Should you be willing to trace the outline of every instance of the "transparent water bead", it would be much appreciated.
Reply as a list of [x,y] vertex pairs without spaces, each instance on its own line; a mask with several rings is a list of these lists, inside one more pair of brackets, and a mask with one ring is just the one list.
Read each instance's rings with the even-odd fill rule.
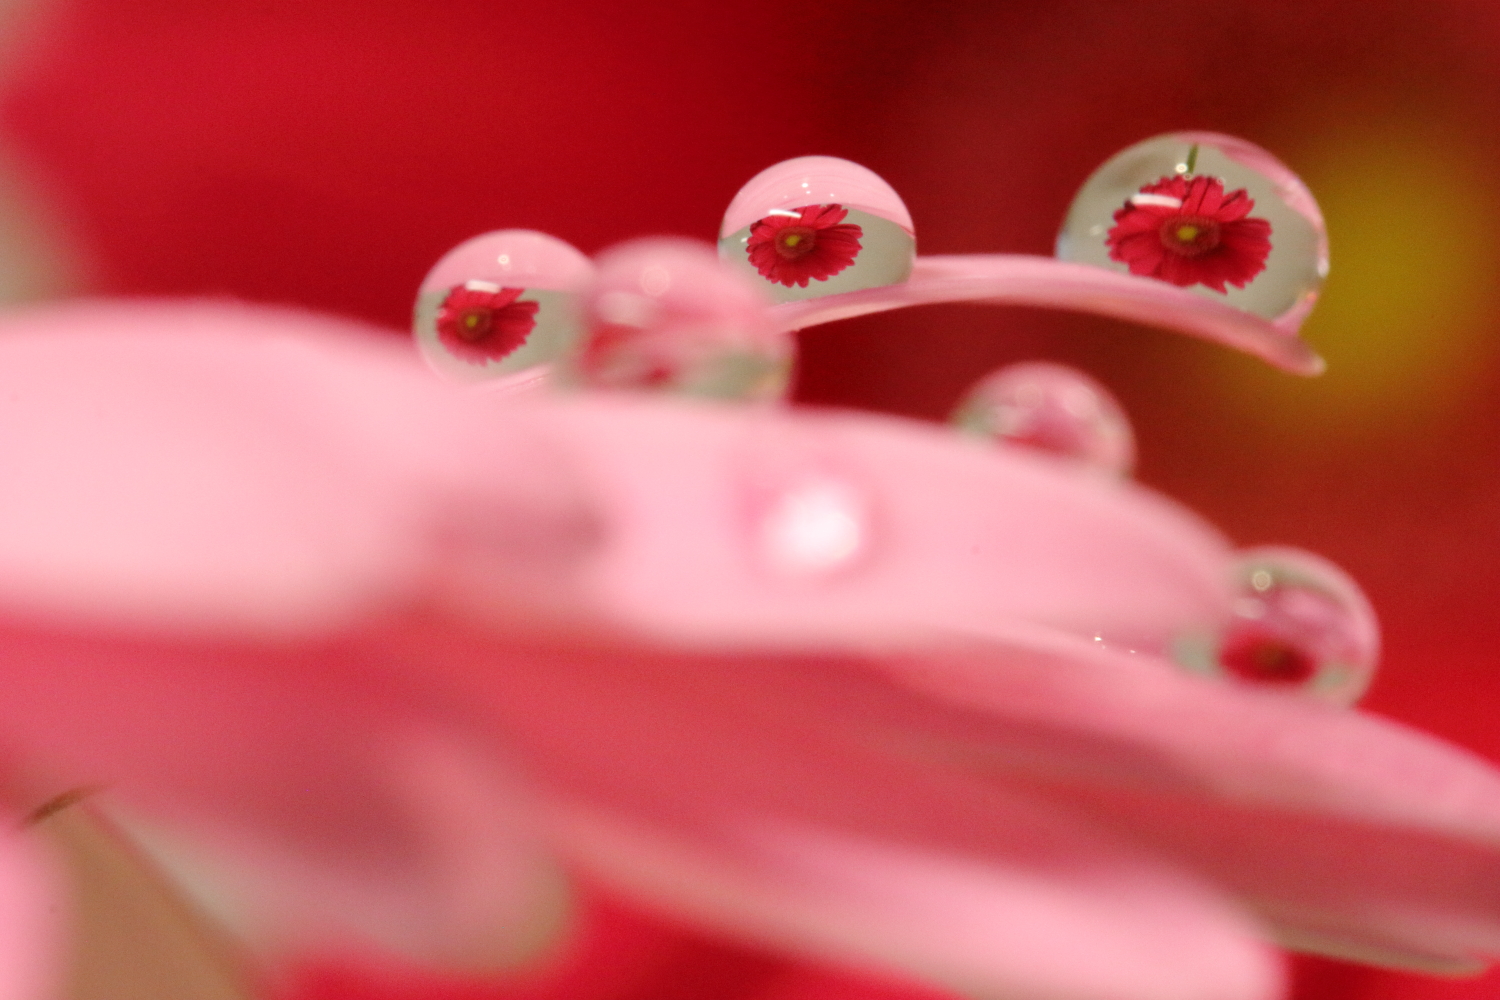
[[1321,558],[1297,549],[1270,547],[1243,552],[1236,570],[1238,595],[1231,616],[1214,639],[1194,649],[1190,642],[1184,659],[1191,667],[1250,683],[1297,690],[1339,704],[1353,704],[1369,686],[1379,655],[1379,627],[1371,606],[1356,583],[1347,574]]
[[1005,367],[982,379],[965,397],[951,418],[961,430],[1011,445],[1021,446],[1078,461],[1091,468],[1117,475],[1128,474],[1134,463],[1135,447],[1131,425],[1121,405],[1105,387],[1080,371],[1047,362],[1028,362]]
[[898,283],[909,278],[915,258],[915,236],[910,214],[900,197],[881,177],[861,165],[835,157],[812,156],[786,160],[759,173],[741,189],[726,211],[718,242],[720,255],[769,291],[778,303]]
[[1312,308],[1328,270],[1327,238],[1321,214],[1308,188],[1287,168],[1266,151],[1243,140],[1213,133],[1183,132],[1160,136],[1130,147],[1107,161],[1085,182],[1070,207],[1057,242],[1057,257],[1171,283],[1293,329]]
[[576,300],[577,294],[591,279],[594,267],[584,255],[560,239],[532,230],[501,230],[477,236],[454,248],[438,261],[421,284],[414,310],[414,335],[425,359],[440,373],[470,381],[512,377],[521,380],[561,357],[577,338],[582,328]]
[[868,505],[862,493],[847,479],[827,471],[810,471],[787,480],[762,496],[754,526],[754,541],[760,562],[775,575],[795,579],[816,579],[837,575],[856,566],[865,555],[870,542],[870,521]]
[[569,380],[596,388],[641,389],[728,400],[761,401],[781,399],[787,391],[796,346],[791,334],[774,328],[769,318],[770,301],[762,291],[720,260],[710,246],[690,240],[648,239],[624,244],[600,256],[598,278],[583,301],[587,333],[570,353],[565,369]]

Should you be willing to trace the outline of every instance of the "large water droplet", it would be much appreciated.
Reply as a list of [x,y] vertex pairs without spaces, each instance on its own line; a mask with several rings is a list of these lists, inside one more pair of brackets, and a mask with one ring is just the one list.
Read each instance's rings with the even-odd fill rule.
[[424,357],[439,372],[471,381],[513,376],[520,380],[563,356],[582,331],[575,296],[591,279],[594,266],[574,247],[550,235],[528,230],[501,230],[472,238],[447,253],[431,270],[420,287],[414,311],[414,334]]
[[953,422],[965,431],[1002,442],[1072,459],[1091,467],[1114,474],[1127,474],[1133,465],[1135,448],[1132,430],[1122,407],[1107,389],[1083,373],[1061,365],[1031,361],[1003,368],[981,380],[966,396],[953,415]]
[[1245,141],[1218,134],[1182,132],[1156,137],[1128,148],[1107,161],[1085,182],[1070,208],[1057,242],[1057,257],[1171,283],[1271,320],[1295,324],[1311,309],[1328,270],[1327,241],[1322,216],[1310,192],[1289,169],[1264,150]]
[[1379,653],[1379,628],[1373,610],[1357,584],[1338,568],[1319,557],[1292,548],[1270,547],[1243,552],[1235,574],[1239,593],[1230,616],[1215,639],[1197,649],[1189,642],[1184,659],[1191,667],[1250,683],[1299,691],[1340,704],[1351,704],[1363,694],[1372,679]]
[[766,287],[777,301],[790,301],[903,282],[909,277],[915,258],[915,239],[910,213],[896,192],[878,175],[858,164],[835,157],[812,156],[786,160],[759,173],[742,188],[725,213],[719,240],[719,255]]
[[774,400],[786,394],[794,354],[793,336],[775,329],[768,318],[769,298],[741,274],[721,262],[709,246],[688,240],[649,239],[623,244],[600,257],[598,278],[583,302],[588,332],[568,358],[567,369],[572,380],[592,387],[658,390],[716,399]]

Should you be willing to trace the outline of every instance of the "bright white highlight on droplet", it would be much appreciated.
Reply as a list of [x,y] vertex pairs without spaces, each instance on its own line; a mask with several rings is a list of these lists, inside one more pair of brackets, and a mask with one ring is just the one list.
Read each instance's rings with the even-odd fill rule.
[[761,553],[773,570],[789,575],[803,576],[828,574],[851,565],[865,548],[868,536],[867,516],[862,498],[847,484],[831,477],[821,476],[803,480],[780,494],[764,515],[759,528]]
[[1130,197],[1129,201],[1134,205],[1143,206],[1151,205],[1172,208],[1179,208],[1183,204],[1181,199],[1166,195],[1145,193],[1138,193]]
[[470,280],[465,283],[464,287],[469,290],[493,294],[501,291],[501,286],[497,284],[480,280]]

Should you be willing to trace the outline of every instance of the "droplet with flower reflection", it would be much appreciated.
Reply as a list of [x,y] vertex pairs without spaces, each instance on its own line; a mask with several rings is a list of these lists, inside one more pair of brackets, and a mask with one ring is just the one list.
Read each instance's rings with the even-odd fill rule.
[[882,178],[861,165],[835,157],[811,156],[784,161],[761,172],[742,188],[726,212],[719,241],[720,256],[764,285],[777,301],[788,301],[898,283],[908,279],[915,259],[915,240],[910,214],[896,192]]
[[1185,132],[1160,136],[1133,146],[1111,158],[1086,181],[1070,208],[1058,240],[1057,255],[1065,260],[1091,264],[1187,288],[1273,321],[1304,316],[1317,297],[1328,268],[1327,241],[1321,214],[1308,189],[1289,169],[1264,150],[1245,141],[1218,134]]
[[1189,666],[1251,684],[1301,691],[1340,704],[1351,704],[1363,694],[1372,679],[1379,652],[1379,626],[1369,603],[1353,579],[1322,558],[1292,548],[1270,547],[1243,552],[1236,573],[1237,594],[1231,616],[1212,641],[1201,645],[1190,641],[1178,652]]
[[437,262],[420,287],[414,313],[414,333],[423,355],[436,370],[463,379],[490,379],[539,371],[564,354],[582,330],[575,297],[592,276],[592,263],[572,246],[552,236],[528,230],[502,230],[475,237],[457,246]]
[[963,431],[1070,459],[1109,473],[1128,474],[1133,464],[1135,451],[1132,429],[1124,410],[1110,392],[1091,377],[1065,366],[1038,361],[1007,366],[984,378],[970,390],[953,414],[953,422]]
[[587,332],[570,354],[565,367],[571,381],[596,388],[665,391],[706,398],[747,401],[780,399],[787,391],[795,346],[791,334],[774,328],[768,317],[769,298],[741,274],[723,263],[708,245],[682,239],[645,239],[621,245],[600,257],[598,277],[583,302]]

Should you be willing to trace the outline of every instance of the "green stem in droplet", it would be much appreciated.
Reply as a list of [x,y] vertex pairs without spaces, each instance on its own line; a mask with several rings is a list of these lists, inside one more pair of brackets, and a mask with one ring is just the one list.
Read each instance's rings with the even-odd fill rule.
[[1199,145],[1195,143],[1191,146],[1186,159],[1186,173],[1191,176],[1195,171],[1195,167],[1199,149]]

